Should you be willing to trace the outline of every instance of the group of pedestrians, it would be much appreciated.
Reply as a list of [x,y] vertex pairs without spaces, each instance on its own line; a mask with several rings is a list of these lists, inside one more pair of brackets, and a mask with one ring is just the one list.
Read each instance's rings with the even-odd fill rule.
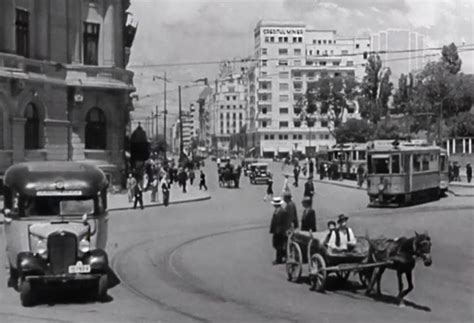
[[[453,162],[455,163],[450,163],[448,169],[448,173],[449,181],[453,181],[460,182],[462,181],[461,178],[460,174],[461,170],[461,165],[457,162]],[[472,179],[472,167],[469,161],[466,165],[465,170],[467,181],[469,183],[471,183]]]
[[[177,184],[183,193],[187,193],[188,180],[190,185],[194,184],[196,170],[194,163],[190,163],[177,167],[173,161],[169,164],[164,165],[153,160],[145,162],[143,173],[134,175],[131,172],[128,176],[126,185],[129,203],[133,203],[133,208],[136,209],[138,205],[142,209],[144,209],[143,196],[144,192],[150,191],[150,200],[153,204],[159,202],[159,191],[161,190],[163,198],[163,204],[168,207],[170,198],[170,190],[173,183]],[[207,190],[206,177],[204,171],[200,170],[200,175],[199,189],[203,189]]]

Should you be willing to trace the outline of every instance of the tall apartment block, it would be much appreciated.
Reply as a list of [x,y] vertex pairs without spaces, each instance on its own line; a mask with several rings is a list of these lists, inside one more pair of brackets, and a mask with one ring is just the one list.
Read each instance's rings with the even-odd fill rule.
[[[383,62],[383,66],[389,67],[392,73],[392,80],[395,85],[398,84],[397,80],[402,73],[406,75],[410,72],[422,69],[425,62],[423,57],[425,54],[425,36],[421,34],[409,30],[395,29],[390,29],[371,34],[371,51],[383,51],[386,53],[381,53],[380,56]],[[411,52],[392,53],[394,51],[401,51],[407,50]]]
[[314,125],[310,127],[300,120],[301,111],[294,105],[303,97],[309,83],[315,82],[322,77],[349,77],[362,78],[365,66],[364,52],[370,51],[370,38],[356,38],[338,37],[335,30],[318,30],[309,28],[302,22],[259,21],[254,31],[256,65],[249,70],[249,103],[248,112],[251,120],[250,127],[252,147],[260,156],[271,158],[277,156],[283,157],[296,151],[312,154],[316,152],[326,150],[336,142],[323,116],[318,116]]

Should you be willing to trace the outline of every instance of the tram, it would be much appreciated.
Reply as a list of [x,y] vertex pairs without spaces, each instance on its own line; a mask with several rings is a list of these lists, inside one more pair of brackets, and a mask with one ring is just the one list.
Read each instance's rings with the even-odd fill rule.
[[447,154],[440,147],[432,145],[406,142],[399,142],[396,140],[389,144],[386,142],[373,142],[368,144],[367,149],[368,183],[367,191],[369,196],[371,206],[399,206],[413,203],[417,201],[438,199],[448,188],[446,167],[447,161]]
[[329,163],[334,163],[334,162],[338,164],[339,170],[343,177],[344,178],[355,180],[357,177],[357,169],[361,164],[366,169],[366,155],[367,143],[346,143],[344,144],[337,144],[333,146],[327,151],[327,156]]

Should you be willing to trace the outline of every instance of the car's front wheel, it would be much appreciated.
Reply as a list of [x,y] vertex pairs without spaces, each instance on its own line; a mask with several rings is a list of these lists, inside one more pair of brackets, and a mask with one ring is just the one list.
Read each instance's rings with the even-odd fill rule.
[[101,276],[98,281],[97,292],[97,300],[100,302],[102,302],[106,301],[107,297],[108,283],[108,278],[107,274],[105,274]]
[[22,280],[21,284],[20,285],[20,297],[22,306],[26,307],[30,307],[34,305],[36,301],[36,296],[34,292],[33,287],[31,282],[27,280]]

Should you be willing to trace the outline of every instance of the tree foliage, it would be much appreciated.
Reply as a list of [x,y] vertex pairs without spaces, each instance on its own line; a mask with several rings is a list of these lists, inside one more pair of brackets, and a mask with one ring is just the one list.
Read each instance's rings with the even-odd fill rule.
[[470,112],[463,112],[450,119],[448,123],[449,129],[449,133],[448,133],[450,137],[474,137],[474,114]]
[[347,142],[363,143],[369,141],[372,137],[374,133],[374,127],[365,120],[363,119],[349,119],[339,127],[335,131],[335,135],[337,143],[349,143]]
[[383,115],[388,115],[388,102],[393,88],[393,84],[390,81],[391,72],[389,68],[383,68],[381,59],[380,59],[379,55],[370,55],[368,58],[365,71],[365,75],[361,84],[361,92],[359,98],[359,104],[361,116],[373,123],[377,123]]
[[398,139],[405,138],[406,136],[403,131],[403,128],[399,120],[395,120],[390,118],[385,118],[384,120],[380,121],[377,125],[375,129],[374,135],[374,139],[378,139],[382,140],[387,139]]
[[312,127],[316,118],[320,118],[328,122],[329,130],[334,130],[342,124],[344,114],[350,106],[351,100],[354,100],[357,93],[357,84],[353,76],[343,77],[338,76],[333,78],[325,76],[315,82],[308,83],[307,89],[305,94],[297,103],[295,107],[302,109],[301,117],[303,121],[306,121],[309,126]]

